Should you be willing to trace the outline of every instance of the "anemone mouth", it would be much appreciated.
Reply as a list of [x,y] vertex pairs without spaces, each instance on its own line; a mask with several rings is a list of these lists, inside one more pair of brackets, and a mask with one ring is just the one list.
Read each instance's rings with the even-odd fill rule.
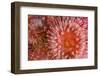
[[[63,47],[65,52],[68,54],[70,53],[71,54],[74,56],[74,55],[79,53],[79,50],[78,52],[80,45],[79,44],[79,40],[76,40],[80,38],[76,38],[78,37],[72,32],[65,32],[64,35],[63,34],[61,39],[62,41],[62,47]],[[77,43],[77,44],[76,45],[76,43]]]
[[63,43],[64,48],[69,48],[67,49],[72,48],[73,48],[77,45],[75,45],[77,41],[74,39],[76,38],[72,32],[65,32],[63,36],[62,34],[62,39],[60,39],[64,42]]
[[29,42],[28,56],[28,60],[44,60],[48,59],[46,60],[63,59],[68,59],[83,58],[87,58],[87,46],[88,48],[87,43],[88,39],[87,34],[88,36],[87,32],[88,24],[87,18],[88,19],[87,17],[78,17],[62,16],[31,16],[33,17],[29,16],[29,18],[31,18],[29,22],[29,37],[28,44]]

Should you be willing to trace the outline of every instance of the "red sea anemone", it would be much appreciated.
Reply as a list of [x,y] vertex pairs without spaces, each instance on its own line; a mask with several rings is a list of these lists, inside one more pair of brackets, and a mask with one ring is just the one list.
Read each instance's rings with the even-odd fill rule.
[[[84,22],[88,19],[85,17],[86,18],[82,17],[83,18],[79,17],[60,17],[62,16],[57,17],[59,16],[55,17],[53,16],[51,17],[52,16],[48,17],[48,21],[47,24],[49,25],[49,29],[47,31],[48,42],[48,46],[50,50],[50,53],[52,53],[52,58],[55,59],[61,59],[66,58],[64,59],[75,58],[81,58],[86,56],[87,54],[86,55],[87,51],[87,22]],[[83,25],[82,23],[83,21]],[[84,54],[85,52],[85,56]]]
[[87,32],[88,28],[88,18],[86,17],[79,17],[63,16],[31,16],[33,15],[29,16],[29,31],[28,29],[29,35],[28,33],[29,38],[28,41],[29,45],[27,46],[29,46],[28,53],[29,51],[28,56],[29,60],[34,60],[51,59],[69,59],[82,58],[86,58],[87,56],[87,44],[88,38],[87,40],[88,30]]

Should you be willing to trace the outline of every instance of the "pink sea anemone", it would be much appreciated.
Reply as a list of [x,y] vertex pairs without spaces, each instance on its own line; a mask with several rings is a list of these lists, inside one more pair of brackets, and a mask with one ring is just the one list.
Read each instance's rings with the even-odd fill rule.
[[87,18],[85,17],[64,17],[58,16],[60,17],[49,16],[48,19],[47,23],[49,26],[49,27],[47,31],[48,42],[48,46],[50,50],[51,55],[52,54],[51,58],[54,59],[62,59],[77,58],[82,58],[87,57]]

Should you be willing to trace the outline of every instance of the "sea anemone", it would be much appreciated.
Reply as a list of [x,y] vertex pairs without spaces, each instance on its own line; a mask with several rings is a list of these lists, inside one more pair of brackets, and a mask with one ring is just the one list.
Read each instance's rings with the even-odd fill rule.
[[43,24],[42,17],[40,16],[33,16],[29,15],[28,18],[29,16],[28,23],[28,60],[36,60],[47,59],[47,54],[46,56],[47,50],[47,48],[45,44],[47,40],[46,37],[46,28]]
[[48,45],[48,47],[50,51],[49,51],[51,55],[51,59],[65,59],[78,58],[82,58],[87,57],[87,17],[71,17],[55,16],[56,17],[52,16],[48,16],[47,23],[48,27],[49,27],[47,31]]

